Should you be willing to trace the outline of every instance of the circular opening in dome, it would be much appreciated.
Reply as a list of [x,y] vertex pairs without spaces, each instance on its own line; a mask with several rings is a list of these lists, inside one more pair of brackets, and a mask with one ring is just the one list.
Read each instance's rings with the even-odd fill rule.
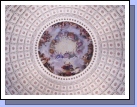
[[93,55],[93,43],[91,38],[88,32],[81,26],[75,23],[66,21],[62,21],[64,22],[59,22],[55,24],[54,24],[44,31],[43,34],[42,34],[38,44],[38,51],[39,57],[44,67],[45,67],[49,70],[48,71],[59,76],[72,76],[77,74],[81,72],[87,67],[91,60]]

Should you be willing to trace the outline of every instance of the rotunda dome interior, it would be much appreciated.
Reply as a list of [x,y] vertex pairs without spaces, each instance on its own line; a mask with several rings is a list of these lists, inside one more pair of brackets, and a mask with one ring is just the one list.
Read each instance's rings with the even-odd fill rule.
[[125,94],[125,7],[122,5],[6,5],[5,28],[5,87],[6,85],[5,91],[6,95],[121,95]]

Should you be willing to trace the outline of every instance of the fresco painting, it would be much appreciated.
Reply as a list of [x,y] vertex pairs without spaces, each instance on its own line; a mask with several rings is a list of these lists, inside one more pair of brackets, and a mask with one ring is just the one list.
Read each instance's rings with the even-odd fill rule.
[[72,76],[81,72],[87,67],[91,60],[93,55],[93,43],[91,38],[88,32],[81,26],[75,23],[71,22],[59,22],[49,27],[42,35],[39,41],[38,48],[38,52],[40,59],[43,64],[50,72],[60,76]]

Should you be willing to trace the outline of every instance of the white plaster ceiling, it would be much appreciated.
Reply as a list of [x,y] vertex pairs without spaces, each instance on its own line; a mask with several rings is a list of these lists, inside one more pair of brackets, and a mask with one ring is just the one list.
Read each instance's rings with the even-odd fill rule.
[[[35,95],[39,94],[46,95],[56,94],[61,95],[75,95],[79,94],[86,95],[84,94],[97,95],[119,95],[124,94],[125,88],[125,10],[124,6],[118,5],[102,5],[104,6],[96,5],[47,5],[38,5],[40,6],[32,5],[17,5],[13,6],[7,5],[6,8],[6,12],[5,21],[6,25],[5,30],[5,67],[6,79],[5,83],[6,87],[6,94],[17,95],[22,95],[26,94],[31,95]],[[94,46],[94,54],[91,62],[89,66],[81,73],[71,77],[61,77],[53,74],[47,71],[42,65],[39,61],[37,50],[38,46],[38,41],[40,37],[44,30],[51,25],[57,22],[64,21],[64,20],[74,22],[79,24],[85,28],[89,33],[93,40]]]

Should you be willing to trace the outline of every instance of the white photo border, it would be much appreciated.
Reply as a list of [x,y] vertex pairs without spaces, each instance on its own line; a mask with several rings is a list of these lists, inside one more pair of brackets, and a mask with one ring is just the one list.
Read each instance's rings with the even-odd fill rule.
[[5,26],[5,5],[40,5],[46,4],[47,5],[82,5],[87,5],[91,4],[98,5],[125,5],[125,40],[125,60],[125,95],[94,95],[94,98],[93,95],[32,95],[34,96],[30,95],[25,96],[23,95],[5,95],[5,60],[5,35],[5,27],[1,27],[1,39],[2,37],[1,45],[1,49],[3,50],[1,54],[2,57],[1,62],[2,60],[1,71],[1,99],[129,99],[129,1],[85,1],[87,2],[83,1],[48,1],[2,1],[1,8],[1,26]]

